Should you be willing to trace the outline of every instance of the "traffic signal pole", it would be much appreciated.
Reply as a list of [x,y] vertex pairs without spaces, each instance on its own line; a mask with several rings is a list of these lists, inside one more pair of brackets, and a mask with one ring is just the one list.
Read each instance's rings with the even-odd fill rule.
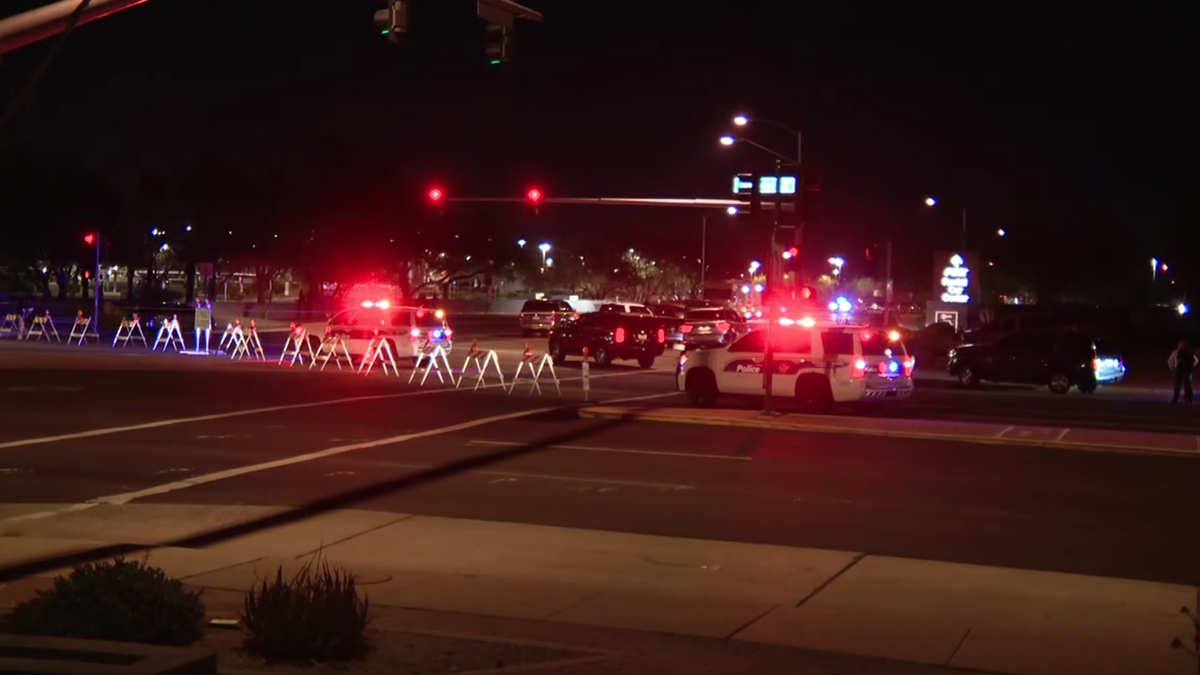
[[98,337],[100,334],[99,324],[100,318],[101,293],[102,291],[100,272],[100,257],[101,253],[102,237],[98,229],[95,235],[95,261],[93,274],[94,276],[94,290],[93,294],[94,306],[94,311],[92,321],[92,325]]
[[767,319],[766,342],[764,357],[764,403],[762,413],[766,417],[774,414],[772,408],[774,357],[773,327],[777,320],[775,308],[779,306],[777,295],[778,291],[776,284],[779,266],[777,260],[776,243],[779,224],[779,214],[781,210],[781,191],[782,160],[776,158],[775,167],[775,195],[771,226],[767,276],[767,289],[771,302],[767,304]]

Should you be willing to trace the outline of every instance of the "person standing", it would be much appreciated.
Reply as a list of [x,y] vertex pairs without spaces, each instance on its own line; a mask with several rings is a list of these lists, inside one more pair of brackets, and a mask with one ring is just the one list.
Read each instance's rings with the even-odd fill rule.
[[1193,350],[1189,349],[1186,339],[1180,339],[1177,346],[1176,350],[1172,352],[1168,360],[1168,365],[1174,372],[1173,398],[1169,402],[1173,405],[1178,403],[1181,386],[1184,392],[1185,402],[1190,406],[1193,402],[1192,376],[1198,360]]

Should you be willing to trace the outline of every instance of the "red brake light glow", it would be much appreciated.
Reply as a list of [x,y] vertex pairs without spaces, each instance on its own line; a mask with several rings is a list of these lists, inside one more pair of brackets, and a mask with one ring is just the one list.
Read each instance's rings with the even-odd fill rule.
[[1097,358],[1092,360],[1092,369],[1097,372],[1100,368],[1100,360]]
[[660,343],[665,343],[665,329],[659,328],[657,331],[657,341]]
[[888,375],[888,364],[884,361],[880,361],[878,365],[878,370],[881,375]]
[[861,340],[864,342],[870,341],[874,334],[870,331],[862,331],[860,335]]
[[690,324],[683,324],[680,329],[681,333],[685,334],[689,334],[694,330],[694,326]]
[[624,342],[626,337],[625,333],[625,329],[622,327],[617,327],[614,334],[614,342],[619,344]]
[[727,332],[731,329],[731,324],[723,321],[718,323],[716,327],[719,332]]
[[865,378],[867,365],[864,359],[860,356],[856,356],[853,365],[852,378],[859,379]]
[[416,318],[421,319],[425,317],[426,313],[424,309],[418,309],[416,313]]
[[903,363],[904,373],[906,377],[912,377],[915,366],[915,358],[911,357],[907,357]]

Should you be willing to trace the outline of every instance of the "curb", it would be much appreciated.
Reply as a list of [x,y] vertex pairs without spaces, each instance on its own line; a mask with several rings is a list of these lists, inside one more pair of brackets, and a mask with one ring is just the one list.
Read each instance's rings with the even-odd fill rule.
[[1117,444],[1085,443],[1067,441],[1031,440],[1015,438],[987,438],[928,432],[917,432],[816,425],[801,425],[757,420],[727,420],[718,418],[684,417],[631,411],[623,413],[605,411],[594,408],[581,408],[578,413],[580,417],[598,419],[613,419],[713,426],[763,429],[804,433],[815,433],[945,441],[986,445],[1001,445],[1072,450],[1090,452],[1105,452],[1115,454],[1135,454],[1168,457],[1200,459],[1200,453]]

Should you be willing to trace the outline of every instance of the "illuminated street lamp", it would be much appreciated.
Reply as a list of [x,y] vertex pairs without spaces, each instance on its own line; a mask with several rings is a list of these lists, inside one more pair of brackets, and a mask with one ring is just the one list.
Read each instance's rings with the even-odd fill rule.
[[726,213],[729,215],[735,215],[739,212],[737,206],[731,205],[726,208]]
[[547,242],[542,242],[538,247],[541,252],[542,256],[542,272],[544,273],[546,266],[547,254],[551,249],[551,245]]
[[725,146],[729,146],[733,145],[736,141],[734,137],[729,135],[725,135],[720,138],[720,143]]
[[738,126],[744,126],[749,123],[749,119],[744,115],[736,115],[733,119],[734,124]]
[[[967,223],[967,211],[965,207],[961,211],[962,217],[961,247],[965,251],[967,247],[966,231]],[[929,196],[924,200],[925,206],[932,208],[938,204],[938,200],[934,196]],[[1004,236],[1003,231],[999,231],[999,235]]]
[[1007,233],[1005,229],[1001,228],[997,230],[997,235],[1000,237],[1005,237]]
[[757,260],[753,260],[750,264],[749,270],[752,275],[761,267],[761,263]]
[[519,247],[524,248],[527,242],[524,238],[522,238],[517,240],[517,243]]

